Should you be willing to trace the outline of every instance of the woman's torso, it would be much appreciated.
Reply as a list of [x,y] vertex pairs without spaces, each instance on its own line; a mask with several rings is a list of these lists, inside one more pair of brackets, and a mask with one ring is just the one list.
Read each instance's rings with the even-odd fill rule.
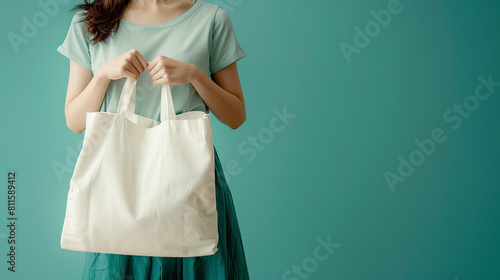
[[[92,70],[94,74],[101,64],[132,49],[137,49],[148,62],[161,55],[196,65],[210,76],[211,33],[213,21],[217,6],[200,0],[194,0],[195,4],[180,16],[172,20],[158,24],[148,25],[134,23],[121,19],[119,29],[104,41],[90,46],[90,51]],[[160,94],[161,86],[153,86],[148,70],[141,74],[137,83],[136,98],[136,114],[160,121]],[[172,93],[176,114],[196,110],[208,113],[208,109],[192,85],[189,83],[181,85],[171,85]],[[111,80],[106,93],[100,111],[115,113],[124,83],[125,79]]]

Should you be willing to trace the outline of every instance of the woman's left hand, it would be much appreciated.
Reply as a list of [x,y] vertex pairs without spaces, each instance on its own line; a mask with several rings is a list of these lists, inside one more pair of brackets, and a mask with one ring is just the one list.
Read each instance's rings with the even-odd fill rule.
[[153,85],[156,86],[166,84],[174,84],[176,85],[190,83],[202,70],[198,67],[192,64],[184,62],[160,55],[148,63],[148,70],[152,79]]

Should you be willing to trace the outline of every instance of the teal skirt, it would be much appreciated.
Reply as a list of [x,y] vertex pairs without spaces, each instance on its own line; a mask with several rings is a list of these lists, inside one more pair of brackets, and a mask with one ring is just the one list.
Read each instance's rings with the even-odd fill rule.
[[247,280],[249,277],[240,230],[231,193],[227,184],[217,152],[214,146],[216,182],[216,205],[218,217],[218,231],[219,235],[218,250],[214,255],[207,256],[179,258],[140,256],[87,252],[83,272],[83,280],[95,279],[100,280],[179,280],[221,280],[225,279],[238,280]]

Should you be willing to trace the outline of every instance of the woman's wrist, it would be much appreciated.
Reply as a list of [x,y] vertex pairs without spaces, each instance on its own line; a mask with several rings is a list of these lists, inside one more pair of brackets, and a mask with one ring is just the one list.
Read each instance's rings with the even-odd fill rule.
[[98,68],[95,73],[94,76],[94,78],[100,82],[104,82],[109,83],[110,81],[110,79],[102,72],[101,68]]
[[197,66],[195,65],[193,65],[194,69],[190,78],[189,82],[192,84],[198,83],[205,74],[203,70]]

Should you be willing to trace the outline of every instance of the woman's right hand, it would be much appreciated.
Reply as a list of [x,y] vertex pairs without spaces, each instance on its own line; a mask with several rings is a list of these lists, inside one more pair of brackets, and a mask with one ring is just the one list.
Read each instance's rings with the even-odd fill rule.
[[148,63],[142,55],[136,49],[132,49],[104,63],[97,69],[96,74],[110,80],[115,80],[120,79],[124,77],[130,78],[137,81],[142,72],[148,67]]

